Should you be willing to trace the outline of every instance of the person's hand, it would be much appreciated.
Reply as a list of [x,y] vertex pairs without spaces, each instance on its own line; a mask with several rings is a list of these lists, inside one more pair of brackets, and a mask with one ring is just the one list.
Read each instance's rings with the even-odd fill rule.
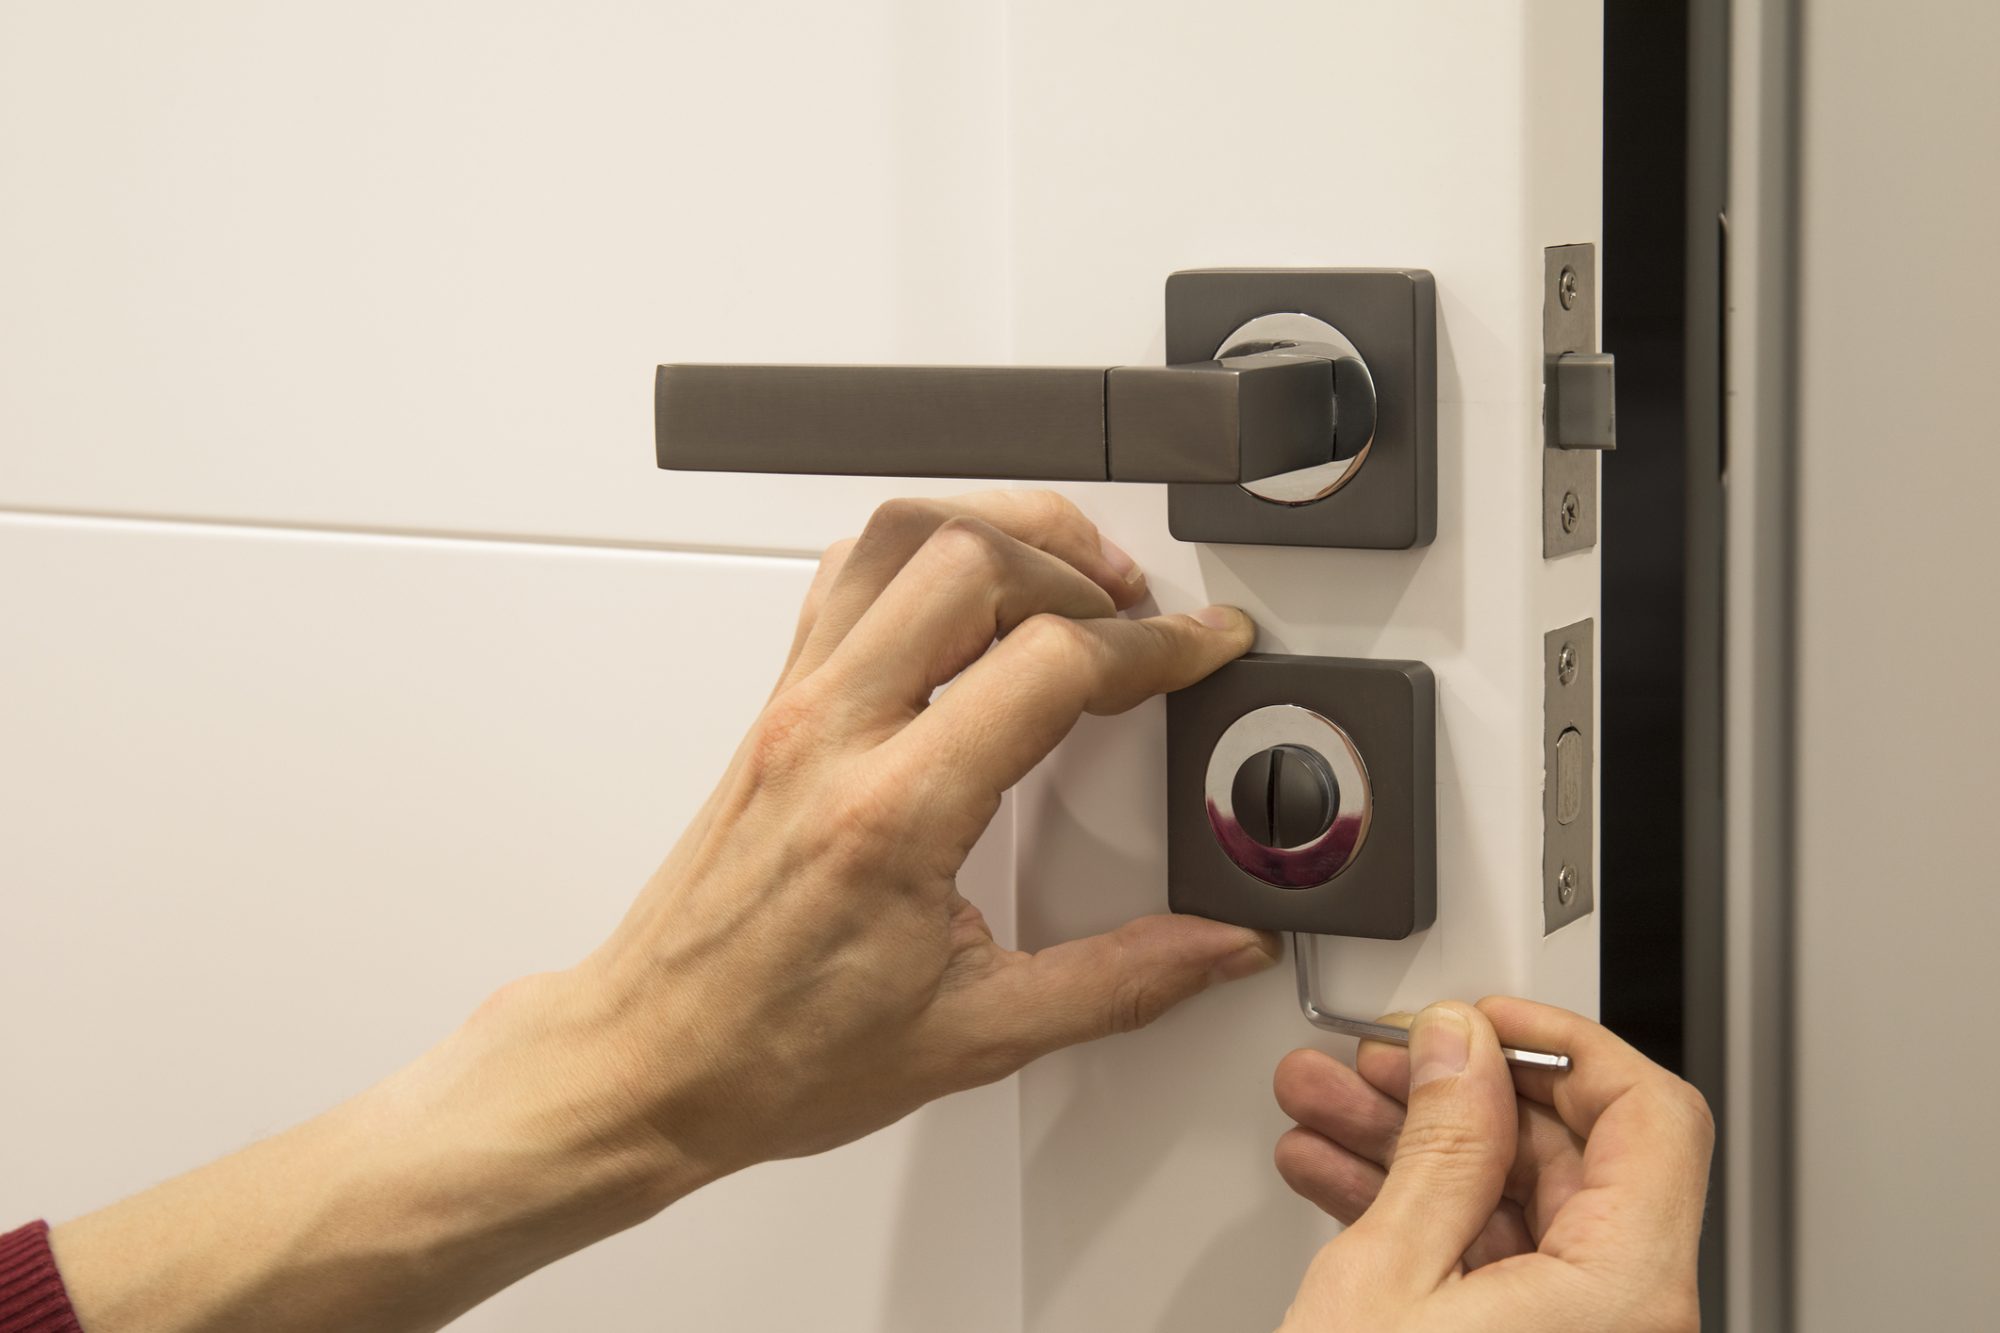
[[382,1083],[308,1123],[57,1229],[51,1241],[83,1322],[105,1333],[317,1333],[333,1329],[432,1330],[533,1269],[636,1222],[716,1177],[760,1160],[820,1151],[890,1123],[933,1097],[1005,1076],[1044,1051],[1142,1025],[1207,986],[1271,966],[1276,939],[1216,921],[1161,915],[1031,955],[1002,949],[954,885],[957,871],[1010,788],[1061,740],[1083,712],[1113,713],[1206,676],[1250,647],[1250,622],[1229,607],[1136,620],[1117,616],[1144,596],[1143,576],[1069,504],[1050,493],[994,492],[952,500],[885,504],[858,541],[835,548],[819,568],[780,682],[716,789],[610,938],[580,965],[503,986],[460,1030]]
[[1081,713],[1115,713],[1206,676],[1250,647],[1253,626],[1231,607],[1135,620],[1117,616],[1144,596],[1143,576],[1076,508],[1051,493],[997,491],[946,501],[895,501],[880,508],[859,540],[829,551],[814,582],[782,679],[714,793],[611,939],[569,979],[588,1016],[568,1075],[609,1092],[594,1114],[633,1114],[704,1177],[758,1160],[817,1152],[875,1130],[938,1095],[1000,1078],[1056,1047],[1138,1027],[1208,985],[1269,967],[1279,947],[1271,936],[1203,919],[1162,915],[1031,955],[1000,948],[954,878],[1007,792],[1069,732]]
[[[1294,1051],[1278,1067],[1274,1085],[1281,1108],[1299,1124],[1278,1141],[1276,1166],[1293,1189],[1348,1225],[1313,1261],[1283,1327],[1289,1333],[1365,1330],[1521,1333],[1680,1333],[1697,1328],[1696,1259],[1714,1122],[1700,1094],[1600,1026],[1571,1012],[1516,999],[1491,997],[1474,1007],[1453,1003],[1430,1006],[1414,1019],[1410,1049],[1364,1041],[1354,1070],[1315,1050]],[[1500,1045],[1569,1053],[1571,1071],[1508,1069]]]

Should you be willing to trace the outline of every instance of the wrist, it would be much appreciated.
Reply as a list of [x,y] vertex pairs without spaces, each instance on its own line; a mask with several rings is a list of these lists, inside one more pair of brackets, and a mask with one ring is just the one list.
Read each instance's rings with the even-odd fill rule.
[[[491,1233],[547,1251],[537,1265],[644,1220],[727,1171],[683,1147],[695,1137],[692,1123],[684,1136],[643,1112],[648,1104],[634,1095],[616,1024],[590,974],[574,970],[526,977],[497,991],[453,1034],[410,1066],[337,1112],[351,1117],[350,1132],[387,1154],[380,1173],[391,1180],[406,1171],[422,1185],[407,1198],[412,1228],[446,1246]],[[644,1063],[654,1082],[672,1082],[667,1060],[655,1056]],[[669,1089],[653,1088],[655,1103],[675,1104]]]
[[619,1115],[597,1071],[603,1058],[585,991],[561,973],[515,983],[494,996],[457,1032],[381,1084],[309,1122],[55,1230],[56,1257],[80,1317],[92,1330],[289,1330],[351,1328],[355,1309],[371,1310],[381,1329],[433,1329],[541,1266],[650,1216],[716,1175],[690,1159],[656,1130]]
[[378,1275],[390,1300],[429,1306],[440,1324],[543,1266],[645,1220],[719,1175],[682,1150],[675,1138],[631,1112],[619,1071],[617,1031],[604,1002],[606,993],[589,972],[579,969],[524,977],[494,992],[456,1031],[393,1076],[294,1133],[312,1136],[329,1173],[310,1227],[315,1246],[348,1245],[353,1275]]

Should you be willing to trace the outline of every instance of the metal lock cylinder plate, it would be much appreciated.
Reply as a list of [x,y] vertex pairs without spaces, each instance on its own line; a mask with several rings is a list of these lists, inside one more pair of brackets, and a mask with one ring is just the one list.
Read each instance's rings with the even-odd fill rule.
[[1422,663],[1252,654],[1168,700],[1169,898],[1173,909],[1266,929],[1400,939],[1430,924],[1435,914],[1435,693],[1431,673]]

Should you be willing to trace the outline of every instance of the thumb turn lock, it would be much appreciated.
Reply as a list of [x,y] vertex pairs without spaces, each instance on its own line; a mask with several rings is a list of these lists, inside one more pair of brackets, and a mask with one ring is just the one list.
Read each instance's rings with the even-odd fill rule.
[[1282,744],[1255,754],[1238,769],[1230,794],[1234,817],[1241,832],[1258,844],[1272,849],[1295,849],[1313,843],[1330,828],[1338,806],[1338,785],[1326,761],[1317,751],[1304,746]]

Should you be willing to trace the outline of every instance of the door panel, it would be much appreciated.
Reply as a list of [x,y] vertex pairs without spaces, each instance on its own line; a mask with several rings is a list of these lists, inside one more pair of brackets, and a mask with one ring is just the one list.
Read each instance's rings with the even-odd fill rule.
[[[1010,79],[1015,172],[1015,360],[1158,360],[1162,350],[1160,282],[1175,267],[1227,265],[1423,266],[1435,271],[1439,295],[1439,537],[1428,549],[1380,552],[1188,545],[1170,539],[1161,487],[1078,486],[1069,491],[1147,566],[1157,604],[1168,611],[1234,601],[1258,618],[1260,651],[1423,659],[1435,669],[1440,697],[1438,923],[1407,941],[1331,940],[1321,945],[1327,1007],[1360,1015],[1507,990],[1591,1011],[1596,1001],[1596,918],[1542,937],[1542,634],[1596,612],[1595,552],[1544,562],[1540,542],[1542,248],[1598,234],[1601,21],[1596,5],[1520,3],[1452,9],[1379,4],[1168,6],[1016,6]],[[1035,1333],[1117,1327],[1186,1331],[1276,1323],[1315,1244],[1334,1228],[1285,1189],[1269,1164],[1282,1121],[1269,1094],[1271,1069],[1287,1049],[1311,1044],[1351,1055],[1352,1043],[1317,1032],[1299,1015],[1289,968],[1199,1000],[1139,1036],[1061,1053],[1022,1075],[1024,1302]],[[1084,726],[1019,792],[1018,895],[1023,944],[1038,945],[1164,907],[1164,710],[1159,705]]]
[[684,5],[635,0],[587,5],[396,4],[155,6],[95,1],[0,7],[0,180],[14,205],[1,211],[0,505],[375,529],[538,535],[678,546],[811,552],[856,529],[881,495],[960,486],[822,479],[774,488],[750,478],[660,478],[649,455],[652,365],[661,360],[1002,360],[1006,354],[998,10],[965,4]]
[[[0,518],[0,626],[0,877],[6,900],[0,959],[0,1068],[9,1071],[0,1178],[6,1208],[67,1218],[311,1115],[381,1077],[456,1026],[486,993],[516,975],[574,962],[608,931],[721,769],[776,673],[811,566],[802,561],[201,529],[180,525]],[[827,1156],[755,1169],[701,1193],[626,1236],[529,1279],[461,1323],[480,1330],[595,1329],[1016,1330],[1015,1104],[1006,1083],[937,1104],[878,1136]],[[1012,917],[1006,818],[961,881],[993,921]]]
[[[219,524],[0,518],[0,614],[24,646],[0,662],[0,817],[9,883],[41,885],[0,947],[0,1000],[51,1013],[43,1031],[0,1030],[7,1066],[61,1071],[22,1105],[31,1140],[58,1147],[4,1163],[21,1196],[61,1216],[310,1113],[416,1052],[501,979],[575,957],[608,925],[729,753],[784,645],[808,564],[726,552],[806,553],[857,529],[878,497],[965,484],[655,473],[646,387],[656,361],[1159,362],[1162,281],[1180,266],[1403,265],[1432,269],[1439,287],[1439,539],[1422,551],[1382,552],[1199,546],[1170,540],[1163,486],[1076,486],[1069,492],[1148,566],[1158,609],[1233,601],[1259,618],[1261,650],[1422,659],[1438,674],[1439,921],[1414,939],[1325,944],[1328,1007],[1361,1013],[1501,989],[1594,1007],[1596,921],[1540,934],[1541,634],[1596,612],[1596,556],[1539,556],[1541,250],[1597,235],[1599,34],[1594,4],[1514,0],[1477,6],[1057,3],[676,6],[626,2],[585,7],[354,6],[318,11],[226,4],[180,13],[104,2],[0,12],[0,176],[39,205],[0,215],[0,263],[13,311],[0,327],[0,507],[218,520]],[[1192,1331],[1273,1323],[1329,1224],[1277,1182],[1269,1071],[1286,1049],[1321,1040],[1299,1015],[1285,974],[1201,998],[1146,1032],[1063,1054],[824,1159],[753,1170],[509,1292],[465,1327],[730,1328]],[[1162,706],[1085,722],[1003,813],[964,882],[997,926],[1036,946],[1165,909]],[[99,1137],[117,1145],[99,1162],[67,1149]]]

